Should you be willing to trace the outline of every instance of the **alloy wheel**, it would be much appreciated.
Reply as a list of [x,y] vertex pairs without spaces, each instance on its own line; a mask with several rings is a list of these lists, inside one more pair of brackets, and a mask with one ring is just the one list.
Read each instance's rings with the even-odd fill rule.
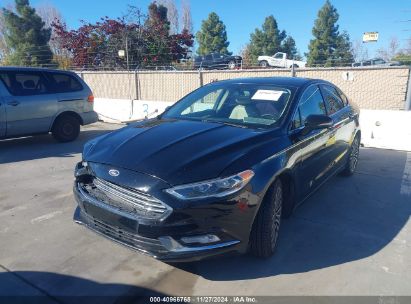
[[279,230],[281,222],[282,204],[282,188],[278,187],[275,194],[274,199],[274,206],[272,224],[272,228],[271,245],[273,250],[275,248],[279,233]]

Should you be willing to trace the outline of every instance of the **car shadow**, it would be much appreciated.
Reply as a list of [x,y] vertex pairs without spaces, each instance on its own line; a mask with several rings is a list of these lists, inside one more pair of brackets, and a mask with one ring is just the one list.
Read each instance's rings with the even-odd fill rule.
[[110,283],[106,284],[74,276],[48,272],[26,271],[10,271],[8,272],[0,272],[0,299],[6,303],[52,303],[56,304],[67,303],[75,303],[100,304],[109,303],[124,304],[129,303],[138,304],[149,303],[150,297],[162,297],[167,295],[160,292],[150,289],[133,285]]
[[50,135],[45,135],[35,136],[4,140],[0,140],[0,164],[10,163],[52,157],[71,157],[75,154],[81,153],[86,142],[98,136],[111,132],[111,130],[82,130],[79,137],[75,141],[67,143],[59,143]]
[[330,180],[294,212],[291,218],[283,221],[275,255],[267,259],[260,259],[249,255],[228,257],[202,261],[186,264],[172,264],[176,267],[214,281],[229,281],[254,279],[286,274],[302,273],[334,266],[370,257],[380,251],[392,242],[394,247],[406,241],[407,236],[402,229],[410,218],[411,212],[410,196],[400,193],[403,166],[406,153],[392,152],[403,156],[379,162],[378,158],[384,155],[371,155],[367,152],[362,157],[362,163],[357,174],[349,178],[338,176],[334,177]]

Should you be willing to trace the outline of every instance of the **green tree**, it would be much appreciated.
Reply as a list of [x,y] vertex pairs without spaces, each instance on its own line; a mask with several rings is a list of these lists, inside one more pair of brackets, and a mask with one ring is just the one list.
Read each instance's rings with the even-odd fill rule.
[[148,18],[146,22],[148,33],[152,33],[151,35],[147,35],[146,44],[147,42],[147,58],[146,63],[150,64],[167,64],[170,60],[172,50],[170,49],[168,44],[170,27],[170,23],[167,18],[167,8],[162,5],[158,5],[154,2],[149,5],[148,10],[149,11]]
[[6,58],[7,64],[14,65],[35,66],[48,65],[52,62],[53,54],[48,44],[51,36],[51,28],[45,28],[45,24],[42,20],[40,16],[37,15],[35,9],[31,7],[28,0],[15,0],[15,4],[16,12],[3,8],[4,24],[5,31],[4,36],[7,45],[10,50],[10,54]]
[[[250,36],[250,42],[248,46],[251,63],[253,64],[257,63],[257,57],[263,55],[267,55],[272,56],[277,52],[282,51],[282,42],[286,36],[286,32],[279,30],[277,22],[273,15],[266,17],[261,29],[257,28]],[[295,40],[294,45],[295,47]]]
[[288,58],[290,59],[301,60],[302,58],[297,49],[296,46],[295,40],[291,36],[287,36],[287,37],[283,42],[281,48],[282,52],[286,53]]
[[392,58],[393,61],[397,61],[402,65],[411,65],[411,52],[408,52],[408,55],[407,52],[401,52]]
[[354,58],[352,48],[352,44],[350,40],[349,34],[345,31],[340,35],[338,37],[336,47],[334,54],[334,62],[336,66],[350,66],[354,62]]
[[310,66],[320,65],[329,66],[335,66],[336,64],[334,56],[335,51],[340,38],[339,37],[339,27],[337,23],[339,16],[336,8],[327,0],[322,8],[318,11],[318,17],[315,22],[312,32],[314,39],[311,40],[308,48],[307,61]]
[[227,35],[226,28],[225,24],[221,21],[218,15],[214,12],[209,14],[207,19],[202,21],[201,31],[197,32],[196,37],[199,45],[197,51],[198,55],[205,55],[212,52],[219,52],[217,53],[232,55],[228,50],[229,43],[227,39]]

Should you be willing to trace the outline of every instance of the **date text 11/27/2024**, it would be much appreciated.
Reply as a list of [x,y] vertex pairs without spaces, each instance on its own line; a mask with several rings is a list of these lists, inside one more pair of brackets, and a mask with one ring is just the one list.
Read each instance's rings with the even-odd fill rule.
[[230,297],[224,296],[200,296],[190,297],[168,296],[162,296],[164,297],[158,296],[160,297],[150,297],[150,303],[259,303],[255,297],[243,296],[234,296]]

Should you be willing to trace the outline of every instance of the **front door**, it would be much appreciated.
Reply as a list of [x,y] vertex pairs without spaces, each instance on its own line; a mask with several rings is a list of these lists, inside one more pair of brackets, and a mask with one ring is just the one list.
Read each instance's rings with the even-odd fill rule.
[[50,94],[45,76],[41,72],[25,71],[7,71],[0,73],[0,76],[6,85],[8,93],[4,96],[3,100],[5,104],[7,116],[6,136],[11,137],[41,133],[45,133],[49,132],[52,121],[57,111],[57,99],[56,94]]
[[304,128],[305,119],[310,115],[327,115],[324,101],[319,88],[317,85],[312,85],[303,93],[300,100],[299,107],[294,118],[292,134],[295,135],[293,140],[299,147],[301,154],[301,158],[300,163],[297,168],[297,176],[300,190],[299,194],[300,198],[304,197],[321,184],[327,177],[331,168],[332,160],[332,152],[334,148],[334,143],[330,137],[330,130],[326,129],[318,130],[314,130],[309,133],[304,135],[300,135],[300,130]]

